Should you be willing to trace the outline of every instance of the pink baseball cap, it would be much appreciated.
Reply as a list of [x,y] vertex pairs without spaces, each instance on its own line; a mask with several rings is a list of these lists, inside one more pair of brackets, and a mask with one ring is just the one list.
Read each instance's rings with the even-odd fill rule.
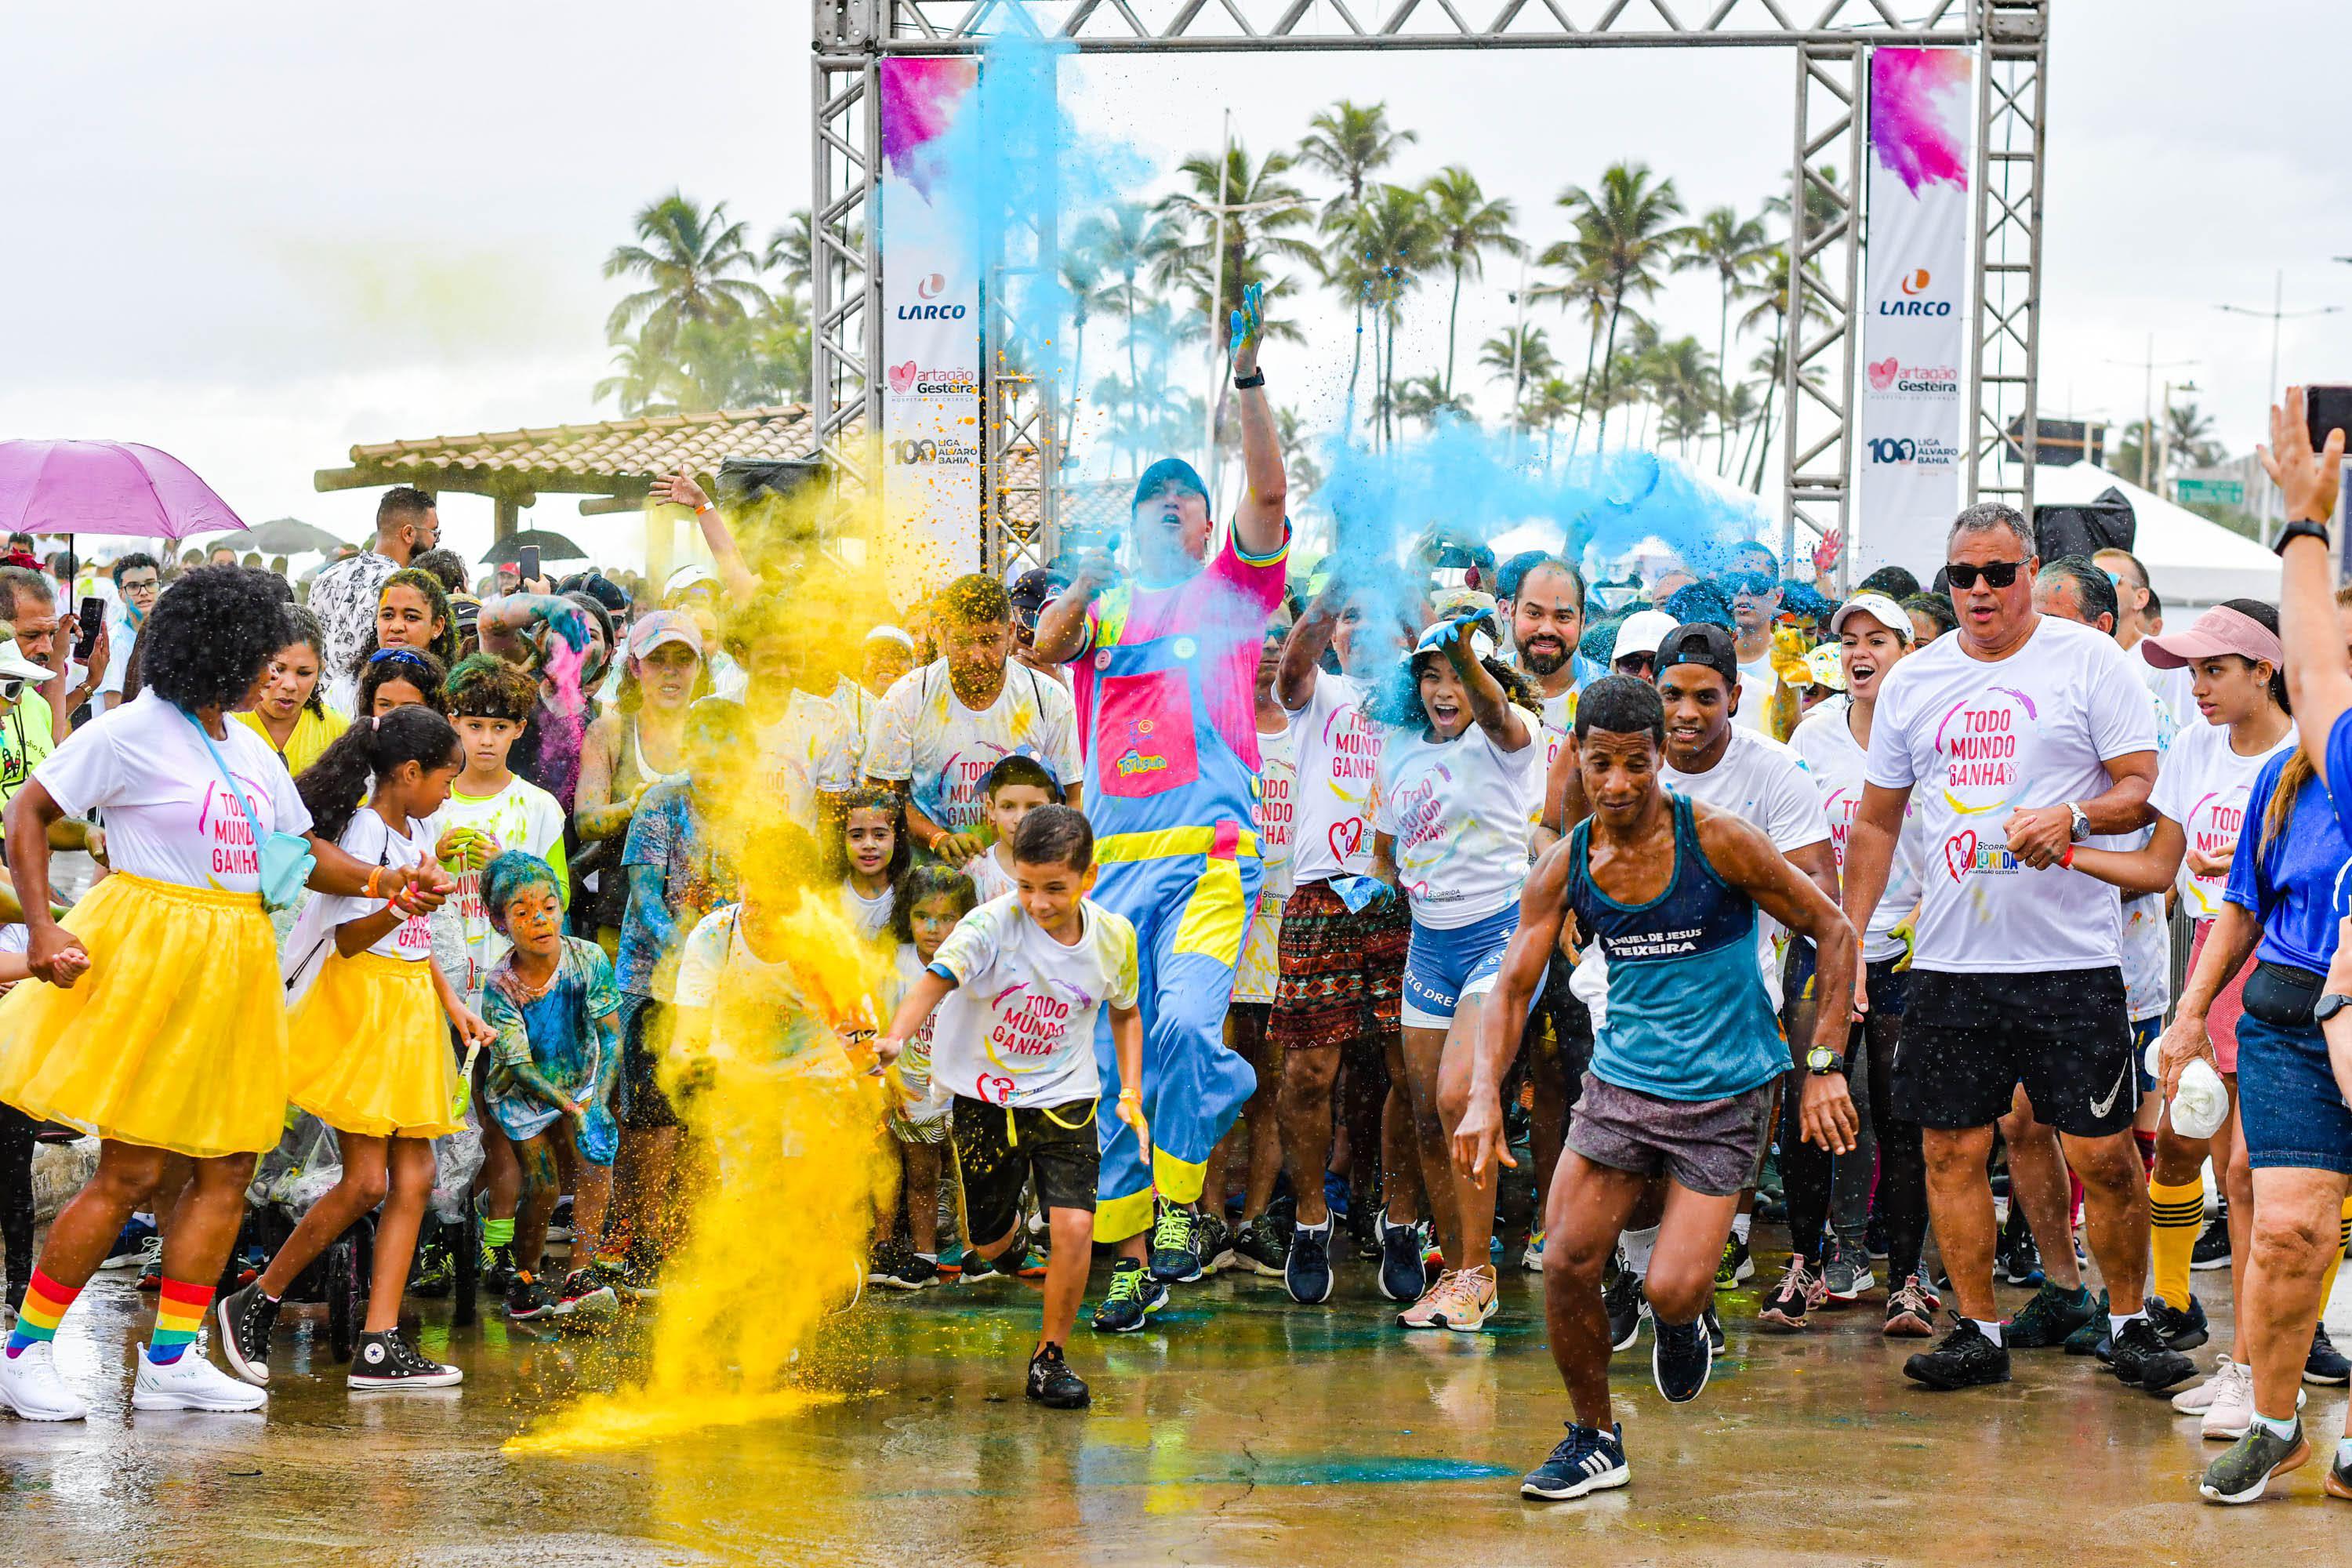
[[2275,670],[2284,667],[2284,649],[2277,634],[2242,612],[2223,605],[2206,609],[2187,630],[2146,637],[2139,645],[2147,663],[2159,668],[2179,668],[2197,660],[2233,653],[2254,662],[2268,662]]
[[656,610],[643,616],[632,627],[628,641],[628,650],[631,656],[641,659],[661,646],[671,642],[686,646],[699,658],[705,656],[698,626],[689,616],[677,611]]

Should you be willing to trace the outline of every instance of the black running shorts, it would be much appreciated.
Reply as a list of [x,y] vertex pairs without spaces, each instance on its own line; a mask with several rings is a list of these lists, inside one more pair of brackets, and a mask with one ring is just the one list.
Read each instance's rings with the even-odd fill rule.
[[2131,1027],[2120,967],[2014,973],[1949,973],[1913,968],[1903,1035],[1891,1078],[1893,1109],[1927,1128],[1946,1131],[1989,1126],[2011,1110],[2015,1088],[2022,1084],[2040,1120],[2074,1137],[2098,1137],[2123,1131],[2132,1125],[2137,1100]]
[[620,1126],[634,1131],[651,1131],[679,1127],[684,1124],[659,1081],[659,1063],[667,1045],[672,1021],[671,1005],[643,997],[632,996],[625,998],[623,1055],[618,1100]]
[[1047,1209],[1095,1210],[1099,1163],[1094,1100],[1082,1100],[1054,1107],[1005,1108],[957,1095],[952,1100],[950,1131],[963,1196],[967,1240],[977,1246],[991,1245],[1008,1235],[1019,1219],[1024,1188],[1034,1175],[1039,1201]]

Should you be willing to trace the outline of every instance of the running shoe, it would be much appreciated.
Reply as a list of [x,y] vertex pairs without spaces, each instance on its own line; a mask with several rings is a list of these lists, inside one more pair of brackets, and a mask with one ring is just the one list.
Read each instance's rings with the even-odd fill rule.
[[2313,1342],[2303,1373],[2304,1383],[2325,1386],[2342,1386],[2352,1381],[2352,1363],[2334,1346],[2323,1322],[2315,1326]]
[[1866,1251],[1858,1244],[1850,1244],[1832,1237],[1827,1243],[1827,1261],[1822,1275],[1828,1301],[1848,1305],[1875,1287],[1876,1281]]
[[[2198,1395],[2209,1387],[2216,1389],[2201,1413],[2200,1435],[2206,1441],[2235,1441],[2247,1434],[2255,1413],[2251,1370],[2243,1364],[2225,1361],[2226,1373],[2218,1367],[2214,1377],[2174,1400],[2178,1409],[2179,1399]],[[2295,1408],[2299,1414],[2307,1401],[2305,1392],[2298,1388]]]
[[2229,1268],[2231,1261],[2232,1248],[2226,1220],[2227,1215],[2226,1203],[2217,1205],[2192,1248],[2190,1267],[2193,1271],[2209,1271]]
[[2007,1350],[2054,1349],[2065,1344],[2069,1336],[2086,1326],[2104,1323],[2105,1304],[2082,1287],[2069,1291],[2044,1279],[2032,1299],[2004,1326],[2003,1345]]
[[914,1292],[940,1283],[940,1273],[937,1262],[919,1257],[909,1248],[890,1260],[887,1267],[869,1269],[866,1278],[868,1283],[900,1291]]
[[1886,1259],[1890,1255],[1883,1220],[1879,1215],[1873,1213],[1866,1223],[1864,1230],[1864,1250],[1872,1259]]
[[0,1354],[0,1402],[24,1419],[37,1421],[84,1420],[89,1412],[87,1403],[75,1394],[56,1371],[53,1341],[34,1341],[13,1356]]
[[1651,1314],[1643,1289],[1643,1278],[1623,1266],[1622,1258],[1612,1261],[1612,1275],[1603,1289],[1603,1303],[1608,1318],[1612,1352],[1630,1348],[1637,1340],[1642,1320]]
[[1231,1246],[1231,1251],[1236,1266],[1261,1276],[1284,1277],[1286,1269],[1287,1247],[1283,1234],[1271,1215],[1262,1214],[1234,1233]]
[[158,1364],[150,1360],[148,1346],[139,1347],[131,1408],[140,1411],[185,1410],[226,1413],[252,1411],[263,1407],[268,1399],[266,1392],[221,1372],[192,1343],[172,1363]]
[[1026,1398],[1055,1410],[1085,1408],[1091,1403],[1088,1386],[1067,1363],[1060,1344],[1048,1342],[1040,1347],[1029,1364],[1025,1390]]
[[1407,1330],[1425,1330],[1442,1327],[1437,1316],[1450,1305],[1454,1300],[1455,1270],[1444,1270],[1409,1308],[1397,1315],[1397,1325]]
[[1885,1318],[1882,1331],[1884,1337],[1924,1338],[1932,1337],[1934,1316],[1941,1303],[1922,1283],[1918,1275],[1913,1274],[1888,1293]]
[[1144,1327],[1150,1314],[1165,1307],[1170,1298],[1166,1285],[1150,1275],[1141,1263],[1123,1258],[1116,1261],[1109,1286],[1092,1320],[1093,1329],[1100,1332],[1132,1332]]
[[1376,1212],[1376,1224],[1381,1247],[1377,1282],[1381,1296],[1392,1301],[1410,1302],[1418,1300],[1425,1286],[1426,1275],[1423,1260],[1423,1237],[1419,1224],[1396,1225],[1387,1220],[1384,1209]]
[[1202,1239],[1197,1215],[1187,1207],[1161,1201],[1150,1244],[1150,1272],[1163,1284],[1197,1281],[1204,1276],[1200,1248]]
[[1522,1479],[1522,1497],[1549,1500],[1570,1500],[1597,1490],[1621,1488],[1630,1483],[1631,1474],[1622,1444],[1622,1425],[1613,1425],[1607,1432],[1570,1421],[1567,1425],[1568,1436],[1557,1444],[1546,1460]]
[[1721,1315],[1712,1299],[1702,1313],[1701,1321],[1706,1332],[1712,1354],[1719,1359],[1726,1348],[1727,1337]]
[[149,1263],[160,1258],[161,1241],[154,1226],[148,1220],[135,1217],[125,1222],[99,1267],[101,1270],[113,1270],[136,1267],[143,1270]]
[[866,1283],[882,1285],[893,1268],[904,1259],[912,1257],[912,1246],[901,1238],[892,1237],[878,1242],[872,1250],[866,1274]]
[[1755,1267],[1748,1242],[1735,1235],[1727,1237],[1716,1278],[1716,1288],[1719,1290],[1730,1289],[1755,1275]]
[[1333,1288],[1333,1275],[1328,1250],[1335,1222],[1328,1213],[1326,1220],[1316,1226],[1298,1225],[1294,1227],[1285,1266],[1285,1285],[1292,1300],[1300,1304],[1319,1304],[1328,1300]]
[[1196,1251],[1203,1275],[1213,1275],[1224,1268],[1232,1267],[1236,1262],[1232,1245],[1233,1232],[1221,1213],[1213,1208],[1206,1208],[1196,1214]]
[[1521,1267],[1524,1271],[1541,1274],[1543,1268],[1544,1235],[1542,1228],[1532,1229],[1520,1258]]
[[2171,1403],[2173,1408],[2182,1415],[2202,1415],[2221,1396],[2237,1372],[2247,1372],[2225,1354],[2216,1358],[2212,1371],[2206,1379],[2173,1397]]
[[1953,1329],[1935,1350],[1913,1355],[1905,1363],[1904,1374],[1931,1389],[1948,1391],[2010,1382],[2010,1356],[2006,1346],[1992,1343],[1971,1320],[1955,1315]]
[[2200,1494],[2208,1501],[2228,1505],[2250,1503],[2261,1498],[2271,1479],[2301,1467],[2311,1456],[2299,1416],[2292,1435],[2282,1438],[2263,1426],[2254,1426],[2208,1467],[2199,1487]]
[[508,1318],[517,1321],[537,1321],[551,1316],[556,1309],[556,1299],[550,1289],[529,1271],[517,1269],[506,1290],[506,1308]]
[[552,1315],[561,1318],[579,1317],[583,1322],[613,1317],[618,1313],[619,1295],[608,1278],[593,1265],[571,1270],[562,1281]]
[[2200,1302],[2191,1293],[2186,1309],[2176,1309],[2158,1296],[2145,1299],[2147,1313],[2167,1345],[2177,1351],[2188,1351],[2205,1344],[2209,1338],[2208,1320]]
[[1433,1325],[1459,1332],[1474,1332],[1483,1329],[1496,1309],[1497,1280],[1495,1268],[1491,1265],[1457,1271],[1452,1277],[1455,1286],[1451,1296],[1432,1312]]
[[2118,1381],[2158,1394],[2197,1375],[2195,1365],[2189,1357],[2168,1346],[2152,1321],[2144,1314],[2129,1319],[2113,1337],[2111,1369]]
[[2327,1496],[2352,1501],[2352,1452],[2339,1446],[2336,1456],[2324,1482],[2324,1490]]
[[263,1293],[257,1283],[216,1300],[215,1308],[223,1354],[236,1375],[257,1386],[266,1386],[269,1380],[268,1355],[273,1327],[280,1304]]
[[426,1389],[456,1386],[463,1382],[463,1371],[456,1366],[434,1362],[416,1350],[397,1327],[388,1331],[362,1333],[355,1345],[346,1386],[358,1390]]
[[512,1245],[509,1243],[493,1246],[483,1244],[479,1268],[480,1287],[485,1293],[504,1294],[517,1273]]
[[142,1268],[136,1285],[138,1291],[148,1293],[159,1293],[162,1281],[162,1247],[160,1238],[155,1244],[153,1254],[146,1259]]
[[1792,1252],[1780,1282],[1770,1292],[1758,1314],[1759,1325],[1780,1331],[1798,1331],[1806,1328],[1809,1310],[1820,1307],[1826,1298],[1825,1285],[1806,1257]]
[[1339,1215],[1339,1231],[1346,1236],[1359,1261],[1375,1261],[1381,1256],[1377,1217],[1384,1213],[1384,1205],[1373,1195],[1367,1195],[1353,1198],[1344,1210],[1333,1210]]
[[1714,1352],[1706,1324],[1701,1321],[1675,1324],[1655,1321],[1653,1362],[1654,1381],[1663,1397],[1673,1403],[1685,1403],[1696,1397],[1709,1380]]
[[420,1244],[415,1271],[407,1288],[407,1294],[420,1299],[436,1300],[446,1299],[455,1292],[455,1258],[446,1244],[436,1239]]
[[2013,1210],[2018,1216],[2014,1225],[2005,1230],[2000,1242],[1998,1261],[2007,1283],[2013,1287],[2027,1288],[2043,1286],[2046,1277],[2038,1246],[2030,1227],[2023,1221],[2021,1212]]

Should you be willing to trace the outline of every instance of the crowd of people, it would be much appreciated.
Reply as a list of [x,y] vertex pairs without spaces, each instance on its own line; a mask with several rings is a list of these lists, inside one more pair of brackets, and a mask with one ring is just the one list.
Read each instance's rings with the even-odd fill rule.
[[[1140,476],[1123,551],[1003,581],[972,574],[853,637],[752,562],[694,478],[659,487],[698,518],[715,561],[652,588],[594,570],[561,582],[475,577],[441,542],[431,495],[387,492],[373,542],[301,584],[224,546],[208,563],[115,556],[107,627],[78,642],[71,586],[41,563],[0,564],[0,763],[13,940],[0,956],[0,1153],[11,1322],[0,1402],[33,1420],[85,1415],[50,1342],[100,1267],[150,1264],[159,1300],[134,1406],[248,1411],[265,1403],[279,1307],[323,1248],[373,1214],[372,1279],[349,1382],[375,1390],[458,1383],[403,1329],[404,1298],[445,1290],[452,1259],[425,1223],[445,1140],[476,1148],[482,1276],[512,1320],[600,1321],[652,1300],[691,1214],[714,1051],[745,1052],[816,1082],[881,1074],[898,1194],[877,1213],[866,1284],[900,1291],[999,1277],[1043,1281],[1027,1395],[1057,1409],[1090,1401],[1070,1352],[1098,1247],[1111,1258],[1090,1328],[1129,1333],[1204,1275],[1241,1268],[1317,1307],[1363,1265],[1402,1331],[1479,1331],[1500,1311],[1504,1171],[1530,1163],[1536,1210],[1521,1241],[1573,1416],[1524,1493],[1567,1500],[1631,1479],[1608,1364],[1651,1327],[1653,1380],[1668,1402],[1696,1398],[1724,1345],[1723,1297],[1759,1273],[1758,1214],[1786,1219],[1790,1250],[1758,1284],[1752,1331],[1795,1333],[1877,1291],[1887,1337],[1927,1341],[1904,1373],[1937,1392],[2007,1382],[2014,1352],[2073,1352],[2228,1441],[2200,1490],[2239,1503],[2308,1458],[2300,1386],[2348,1381],[2320,1320],[2352,1222],[2352,950],[2339,941],[2352,817],[2334,783],[2352,756],[2352,597],[2328,576],[2341,436],[2313,451],[2297,396],[2275,416],[2270,458],[2289,508],[2279,604],[2233,599],[2170,631],[2142,565],[2122,550],[2042,561],[2031,522],[1997,503],[1961,512],[1931,588],[1891,566],[1835,595],[1833,540],[1801,583],[1759,543],[1697,551],[1605,605],[1569,559],[1435,549],[1408,563],[1339,552],[1294,585],[1285,478],[1248,318],[1234,359],[1244,490],[1227,519],[1179,459]],[[889,980],[859,1029],[796,984],[792,916],[814,899],[871,945]],[[244,1224],[257,1160],[304,1117],[333,1132],[339,1174],[266,1254]],[[50,1132],[99,1139],[97,1172],[33,1247],[28,1160]],[[2234,1328],[2212,1363],[2191,1271],[2227,1263]],[[98,874],[69,907],[52,857],[75,852]],[[569,1199],[570,1264],[548,1262],[558,1200]],[[2352,1500],[2352,1437],[2324,1484]],[[190,1350],[209,1322],[227,1371]],[[2035,1292],[2004,1314],[1996,1280]]]

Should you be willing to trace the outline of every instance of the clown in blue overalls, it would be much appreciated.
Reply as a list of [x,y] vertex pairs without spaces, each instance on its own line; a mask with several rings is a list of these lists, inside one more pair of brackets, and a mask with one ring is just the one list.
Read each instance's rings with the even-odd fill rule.
[[[1199,1211],[1207,1158],[1255,1087],[1254,1071],[1223,1043],[1223,1021],[1262,869],[1252,822],[1258,777],[1254,678],[1265,624],[1285,590],[1288,541],[1285,480],[1271,408],[1256,365],[1260,300],[1254,285],[1233,319],[1234,365],[1247,489],[1216,550],[1206,489],[1191,466],[1172,458],[1151,465],[1136,489],[1123,582],[1099,559],[1080,563],[1070,587],[1041,615],[1034,643],[1041,656],[1072,662],[1086,750],[1085,801],[1096,836],[1094,900],[1130,920],[1138,931],[1145,1043],[1141,1097],[1153,1143],[1147,1161],[1132,1129],[1114,1116],[1097,1118],[1102,1157],[1095,1235],[1121,1251],[1097,1328],[1131,1330],[1165,1300],[1165,1280],[1198,1277]],[[1122,1088],[1107,1032],[1097,1042],[1102,1103],[1112,1104]]]

